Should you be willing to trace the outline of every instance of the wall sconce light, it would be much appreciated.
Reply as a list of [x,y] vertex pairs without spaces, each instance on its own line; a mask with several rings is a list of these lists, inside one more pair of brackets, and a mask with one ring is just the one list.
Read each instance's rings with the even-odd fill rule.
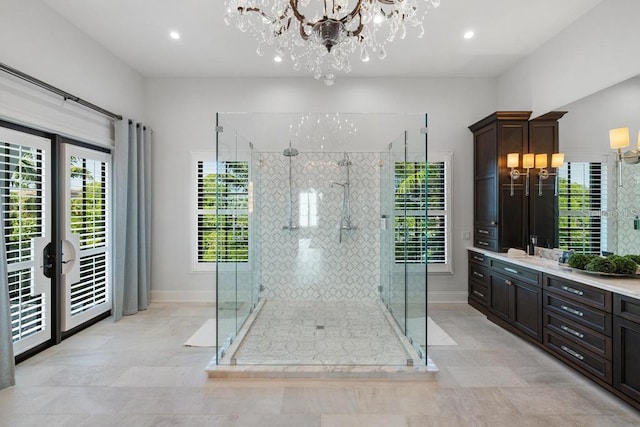
[[[529,196],[529,178],[530,176],[529,169],[534,168],[538,168],[539,188],[538,195],[542,196],[542,181],[553,175],[556,179],[554,195],[557,195],[557,189],[558,185],[557,178],[557,168],[563,167],[564,159],[564,153],[553,153],[551,159],[551,167],[556,169],[556,173],[551,173],[547,170],[548,164],[548,156],[545,152],[540,154],[528,153],[523,155],[522,168],[526,170],[525,181],[525,196]],[[514,180],[516,180],[524,173],[517,169],[519,161],[519,153],[509,153],[507,156],[507,167],[511,168],[510,175],[511,180],[510,195],[514,196]]]
[[622,170],[621,165],[622,161],[629,164],[636,164],[640,163],[640,131],[638,135],[638,149],[634,150],[630,150],[624,153],[622,152],[622,148],[629,146],[629,128],[616,128],[609,131],[610,148],[617,150],[617,155],[616,162],[618,170],[618,186],[622,188]]
[[[510,185],[510,196],[514,196],[514,180],[517,180],[523,173],[518,169],[519,163],[519,153],[507,153],[507,165],[510,169],[510,176],[511,180]],[[529,169],[534,168],[534,163],[535,155],[532,153],[523,154],[522,168],[526,170],[525,179],[525,196],[529,196]]]

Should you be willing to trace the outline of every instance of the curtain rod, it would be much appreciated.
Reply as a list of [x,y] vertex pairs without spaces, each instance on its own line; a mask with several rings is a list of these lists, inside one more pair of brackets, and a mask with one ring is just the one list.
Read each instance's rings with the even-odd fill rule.
[[0,70],[19,78],[32,84],[56,94],[64,98],[65,101],[68,100],[75,102],[81,105],[113,119],[122,120],[122,116],[111,112],[84,100],[67,92],[53,86],[38,79],[0,62]]

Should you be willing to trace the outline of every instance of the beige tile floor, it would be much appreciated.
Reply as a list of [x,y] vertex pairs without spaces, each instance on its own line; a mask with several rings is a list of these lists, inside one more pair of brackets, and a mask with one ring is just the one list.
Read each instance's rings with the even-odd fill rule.
[[458,346],[432,346],[428,352],[440,370],[438,382],[375,380],[233,380],[207,379],[204,368],[212,357],[212,348],[183,347],[183,343],[214,311],[213,307],[193,304],[153,304],[148,310],[114,324],[108,319],[19,365],[17,372],[18,385],[0,392],[0,426],[293,426],[386,426],[640,426],[639,413],[546,354],[489,322],[467,305],[431,305],[429,314],[457,342]]

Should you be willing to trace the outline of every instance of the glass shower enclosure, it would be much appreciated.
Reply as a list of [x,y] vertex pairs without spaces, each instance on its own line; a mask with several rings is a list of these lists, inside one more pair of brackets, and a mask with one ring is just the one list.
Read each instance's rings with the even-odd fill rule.
[[216,168],[204,185],[209,186],[211,214],[201,219],[203,232],[209,234],[210,250],[215,254],[216,268],[217,364],[235,364],[230,355],[240,343],[247,329],[266,301],[301,301],[332,305],[353,301],[377,302],[388,311],[399,331],[407,338],[422,360],[426,362],[427,322],[426,239],[426,115],[412,114],[218,113],[217,118],[216,147]]

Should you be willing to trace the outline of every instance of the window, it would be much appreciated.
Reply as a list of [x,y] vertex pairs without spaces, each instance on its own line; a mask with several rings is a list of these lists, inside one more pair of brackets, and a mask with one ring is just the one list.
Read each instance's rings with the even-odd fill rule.
[[429,155],[429,162],[396,162],[395,167],[395,263],[422,264],[427,263],[429,272],[451,272],[450,239],[450,200],[449,187],[450,179],[449,172],[451,155],[447,154]]
[[249,256],[249,166],[248,161],[232,161],[228,160],[215,162],[213,153],[194,153],[192,165],[195,185],[194,252],[194,269],[201,271],[213,271],[217,262],[248,262]]
[[559,248],[564,249],[571,249],[582,253],[599,254],[606,249],[606,242],[607,218],[605,213],[607,208],[607,174],[606,163],[596,162],[568,162],[558,171],[558,195],[559,215],[558,226]]

